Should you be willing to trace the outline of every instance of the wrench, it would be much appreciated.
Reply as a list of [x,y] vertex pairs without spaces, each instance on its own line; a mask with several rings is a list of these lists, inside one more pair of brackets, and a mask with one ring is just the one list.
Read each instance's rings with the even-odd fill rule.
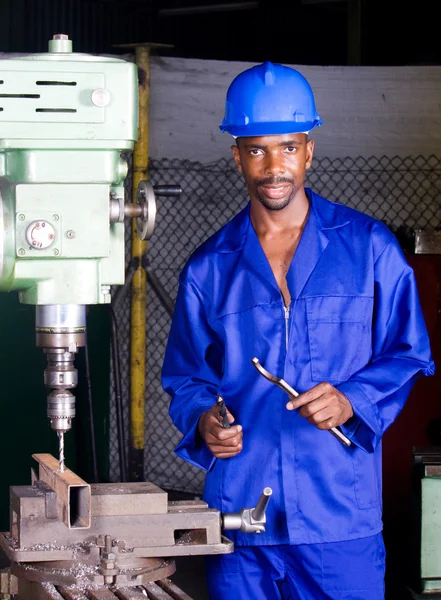
[[219,415],[222,420],[221,425],[224,428],[230,428],[230,424],[228,418],[228,416],[226,412],[226,408],[224,400],[222,396],[218,394],[216,402],[219,411]]
[[[259,373],[272,383],[276,385],[289,394],[295,397],[299,396],[299,393],[290,386],[283,378],[277,377],[268,372],[259,362],[259,361],[256,357],[252,358],[252,362],[255,367]],[[349,440],[338,428],[334,427],[327,431],[329,431],[335,437],[344,445],[348,447],[353,443]]]

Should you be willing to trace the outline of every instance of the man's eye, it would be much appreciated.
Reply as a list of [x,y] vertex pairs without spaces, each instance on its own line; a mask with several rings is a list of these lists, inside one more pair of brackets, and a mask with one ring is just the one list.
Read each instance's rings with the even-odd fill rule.
[[262,150],[260,149],[255,148],[250,151],[250,153],[254,156],[260,155],[262,152]]
[[296,151],[296,147],[292,146],[288,147],[286,147],[286,151],[289,153],[294,153]]

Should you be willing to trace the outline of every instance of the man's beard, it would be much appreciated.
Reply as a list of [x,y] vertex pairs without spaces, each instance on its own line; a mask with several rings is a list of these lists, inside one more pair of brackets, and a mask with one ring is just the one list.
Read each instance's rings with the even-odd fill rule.
[[[289,205],[295,194],[294,186],[294,182],[292,179],[281,177],[275,177],[259,180],[256,184],[256,188],[255,193],[257,198],[262,205],[268,210],[273,211],[277,211],[282,210]],[[258,190],[259,186],[270,185],[279,185],[284,183],[290,184],[293,188],[291,193],[285,198],[277,199],[273,199],[261,196]]]

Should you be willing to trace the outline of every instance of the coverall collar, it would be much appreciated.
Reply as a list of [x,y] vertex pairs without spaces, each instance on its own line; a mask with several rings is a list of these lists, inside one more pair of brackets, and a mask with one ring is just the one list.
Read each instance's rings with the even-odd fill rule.
[[[310,203],[310,209],[306,224],[295,254],[287,274],[287,282],[290,293],[293,300],[297,299],[300,295],[336,230],[346,225],[351,221],[346,216],[342,216],[340,211],[336,211],[334,205],[309,189],[305,188],[306,193]],[[280,301],[281,294],[271,268],[250,219],[250,202],[246,207],[236,216],[224,230],[218,241],[217,250],[222,253],[241,252],[245,267],[252,277],[254,292],[257,292],[256,286],[261,287],[262,283],[272,288],[272,301]]]

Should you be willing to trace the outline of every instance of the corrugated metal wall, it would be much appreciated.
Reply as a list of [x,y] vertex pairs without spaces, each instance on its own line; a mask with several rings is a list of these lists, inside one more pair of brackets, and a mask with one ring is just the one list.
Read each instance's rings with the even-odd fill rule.
[[113,48],[115,44],[149,41],[154,41],[152,29],[153,20],[149,19],[148,0],[143,6],[142,12],[139,11],[140,4],[113,0],[0,0],[0,52],[47,52],[47,43],[54,33],[66,33],[74,42],[74,51],[92,53],[118,53],[118,49]]

